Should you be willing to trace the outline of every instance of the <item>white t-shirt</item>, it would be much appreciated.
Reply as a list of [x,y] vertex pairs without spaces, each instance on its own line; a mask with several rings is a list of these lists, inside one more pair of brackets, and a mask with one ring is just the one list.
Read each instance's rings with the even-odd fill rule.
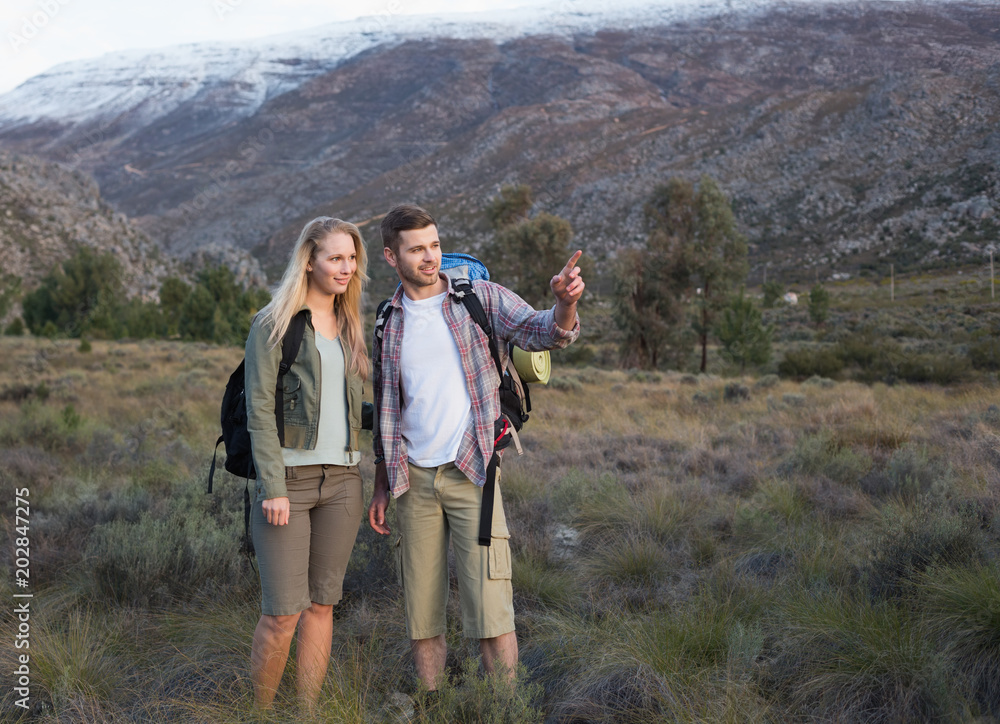
[[447,292],[424,300],[412,300],[403,294],[404,329],[401,346],[400,375],[401,397],[401,434],[411,462],[422,467],[432,467],[455,461],[464,431],[469,427],[472,413],[471,403],[457,343],[448,327],[442,306],[447,296]]

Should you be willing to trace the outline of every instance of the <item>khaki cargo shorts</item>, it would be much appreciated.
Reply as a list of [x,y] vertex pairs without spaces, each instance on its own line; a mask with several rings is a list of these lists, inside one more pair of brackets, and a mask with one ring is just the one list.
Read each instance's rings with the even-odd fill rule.
[[446,633],[446,609],[449,592],[448,543],[450,538],[454,552],[464,635],[474,639],[492,638],[514,631],[514,623],[509,536],[498,483],[495,498],[491,547],[477,544],[483,488],[473,484],[452,462],[435,468],[422,468],[409,463],[410,489],[396,500],[396,512],[399,537],[396,542],[398,568],[405,601],[407,634],[412,639],[430,638]]

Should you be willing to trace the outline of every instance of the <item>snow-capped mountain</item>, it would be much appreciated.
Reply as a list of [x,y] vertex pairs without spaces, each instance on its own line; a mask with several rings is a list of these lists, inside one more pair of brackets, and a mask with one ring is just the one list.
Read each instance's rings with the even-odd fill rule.
[[993,2],[855,2],[775,4],[707,2],[614,5],[594,0],[562,0],[531,10],[440,17],[380,16],[247,43],[202,44],[157,51],[121,53],[57,67],[0,97],[0,149],[43,156],[95,175],[103,196],[171,254],[186,254],[212,245],[251,250],[265,263],[280,264],[305,220],[324,213],[365,223],[400,201],[422,202],[437,213],[451,238],[468,251],[490,240],[482,211],[501,183],[527,183],[535,190],[536,207],[568,218],[582,247],[599,258],[644,237],[642,206],[655,185],[673,176],[713,175],[732,199],[738,220],[753,246],[753,262],[778,274],[850,273],[884,264],[890,252],[898,270],[904,264],[971,259],[996,237],[995,211],[1000,211],[1000,91],[1000,8]]
[[189,44],[160,50],[114,52],[93,59],[63,63],[0,96],[0,126],[8,127],[47,121],[74,123],[111,119],[128,113],[131,126],[140,126],[154,118],[166,115],[207,93],[224,109],[217,120],[221,123],[252,116],[266,100],[286,92],[360,54],[375,47],[436,38],[487,38],[499,42],[530,35],[568,35],[612,29],[652,26],[724,11],[760,9],[763,3],[750,0],[685,0],[670,2],[609,2],[605,0],[557,0],[544,4],[515,10],[443,15],[379,15],[251,41]]

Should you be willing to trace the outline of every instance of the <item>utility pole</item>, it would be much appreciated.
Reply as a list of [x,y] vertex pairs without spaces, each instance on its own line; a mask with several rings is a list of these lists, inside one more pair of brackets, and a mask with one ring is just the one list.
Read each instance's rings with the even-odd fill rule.
[[890,263],[890,268],[891,282],[890,287],[891,301],[895,302],[894,301],[894,265]]
[[994,262],[994,258],[993,249],[990,249],[990,270],[991,292],[991,300],[995,300],[995,285]]

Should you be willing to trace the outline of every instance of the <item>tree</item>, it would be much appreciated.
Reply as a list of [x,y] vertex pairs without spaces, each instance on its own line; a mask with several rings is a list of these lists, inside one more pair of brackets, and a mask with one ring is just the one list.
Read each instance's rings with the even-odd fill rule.
[[549,285],[552,275],[564,266],[571,255],[570,244],[573,234],[571,225],[563,218],[547,213],[542,213],[535,217],[504,228],[496,236],[493,247],[484,255],[491,272],[491,277],[513,290],[527,302],[535,307],[553,302]]
[[[242,289],[231,269],[222,264],[217,267],[202,269],[197,276],[197,282],[192,290],[184,299],[180,306],[178,318],[178,331],[184,338],[215,342],[219,344],[243,344],[248,334],[253,315],[271,299],[268,291],[258,288]],[[181,290],[181,286],[172,282],[167,304],[176,302],[171,292]]]
[[24,319],[32,333],[39,334],[45,329],[70,336],[88,335],[109,337],[115,335],[119,308],[124,295],[121,265],[112,253],[97,253],[84,247],[43,280],[39,287],[25,296],[22,303]]
[[774,325],[764,325],[760,310],[746,297],[741,287],[739,294],[732,296],[727,307],[723,309],[714,331],[722,347],[722,356],[731,363],[739,365],[742,375],[747,365],[763,365],[771,359]]
[[11,308],[20,295],[22,280],[21,278],[12,274],[4,273],[0,275],[0,320],[6,317]]
[[620,254],[615,279],[614,317],[622,332],[621,359],[624,366],[654,369],[663,366],[680,369],[685,366],[693,348],[694,333],[686,322],[687,308],[677,291],[672,274],[675,268],[669,256],[647,250],[626,249]]
[[191,293],[191,287],[179,278],[171,276],[164,279],[159,292],[160,307],[166,322],[167,330],[167,335],[178,334],[180,314],[184,302]]
[[[549,284],[552,275],[564,266],[574,250],[569,247],[574,233],[569,222],[563,218],[544,212],[530,218],[528,214],[532,205],[532,195],[529,186],[507,186],[503,187],[487,208],[487,215],[496,233],[491,247],[485,250],[483,257],[492,278],[513,290],[532,306],[540,306],[552,302]],[[584,256],[580,264],[583,275],[587,276],[591,267],[591,260]]]
[[814,324],[818,327],[822,325],[828,318],[829,314],[830,296],[828,291],[820,284],[815,284],[809,292],[808,309],[809,315]]
[[[622,350],[626,359],[639,357],[643,365],[655,364],[669,347],[673,347],[676,359],[687,345],[687,331],[676,328],[684,325],[685,313],[693,300],[695,318],[691,326],[699,338],[702,351],[700,369],[704,372],[707,365],[707,342],[716,317],[737,284],[743,281],[748,269],[746,243],[737,231],[729,202],[709,176],[702,176],[697,188],[691,182],[676,178],[656,187],[644,209],[648,232],[643,262],[637,264],[625,257],[619,272],[616,299],[618,317],[626,335]],[[653,344],[652,355],[642,352]],[[670,335],[658,330],[662,327],[671,329]]]
[[644,249],[622,251],[615,277],[614,316],[623,333],[621,353],[623,365],[654,369],[662,365],[678,368],[684,368],[693,346],[693,333],[686,321],[690,290],[690,275],[684,248],[691,235],[693,226],[693,186],[679,179],[675,179],[655,189],[644,209],[648,235]]
[[701,353],[700,372],[706,372],[708,336],[717,313],[724,307],[735,286],[744,280],[748,271],[747,246],[741,234],[736,230],[735,221],[729,201],[709,175],[702,175],[694,200],[694,234],[688,253],[688,263],[692,280],[700,290],[694,327],[700,339]]
[[492,200],[487,208],[487,216],[493,229],[498,231],[528,219],[528,214],[533,204],[532,192],[528,185],[504,185],[497,196]]
[[763,307],[767,309],[774,308],[783,297],[784,293],[784,287],[778,282],[774,281],[764,282],[762,289],[763,293]]

